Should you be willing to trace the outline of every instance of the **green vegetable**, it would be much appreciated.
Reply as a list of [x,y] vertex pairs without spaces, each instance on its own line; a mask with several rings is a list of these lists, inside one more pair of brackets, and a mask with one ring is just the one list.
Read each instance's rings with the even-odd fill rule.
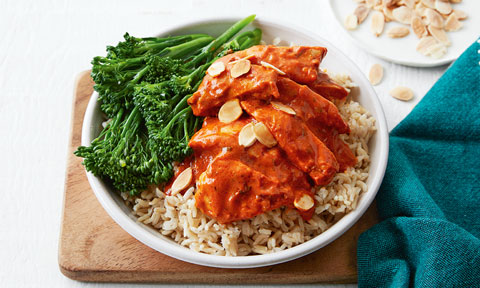
[[80,146],[74,155],[84,158],[85,169],[104,179],[108,179],[117,190],[134,194],[141,192],[151,184],[159,184],[167,182],[173,175],[172,162],[180,162],[192,152],[188,144],[190,138],[201,125],[202,119],[194,116],[186,101],[200,84],[208,67],[219,57],[231,52],[248,48],[259,43],[261,36],[261,30],[257,29],[240,33],[232,41],[227,42],[254,19],[253,15],[236,23],[224,33],[215,39],[207,35],[196,34],[163,38],[135,38],[125,33],[125,40],[114,47],[107,47],[107,57],[95,57],[93,61],[92,76],[95,81],[95,89],[99,94],[102,111],[112,119],[98,137],[88,147]]

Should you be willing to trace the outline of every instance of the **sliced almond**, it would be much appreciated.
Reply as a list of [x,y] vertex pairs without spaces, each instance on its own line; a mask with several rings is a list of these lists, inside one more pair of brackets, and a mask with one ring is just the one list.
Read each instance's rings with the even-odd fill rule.
[[442,43],[447,46],[450,46],[451,44],[451,43],[448,38],[447,35],[443,29],[440,29],[429,25],[427,28],[430,33],[438,42]]
[[435,9],[442,14],[443,14],[447,15],[451,13],[452,9],[452,8],[449,2],[444,0],[436,0],[435,3]]
[[249,123],[243,127],[240,132],[238,138],[239,145],[246,147],[249,147],[255,143],[256,139],[256,137],[254,131],[254,127],[253,123]]
[[426,7],[422,4],[420,2],[416,4],[415,9],[416,10],[414,10],[418,17],[419,16],[424,16]]
[[376,11],[374,11],[372,16],[371,29],[372,33],[376,36],[378,37],[383,31],[385,22],[385,19],[383,13]]
[[417,2],[414,0],[403,0],[399,3],[402,4],[411,9],[414,9],[415,8],[415,4]]
[[270,132],[268,128],[261,122],[259,122],[255,124],[253,129],[254,131],[255,136],[258,141],[264,145],[270,148],[276,145],[277,143],[276,139],[273,136]]
[[233,65],[230,71],[230,73],[231,77],[236,78],[241,76],[249,72],[251,68],[251,64],[249,60],[241,60]]
[[459,22],[455,12],[450,14],[445,22],[445,30],[448,31],[456,31],[462,28],[463,24],[460,22]]
[[246,60],[251,58],[255,56],[254,54],[249,54],[251,55],[248,55],[243,58],[230,62],[227,64],[232,64],[232,65],[239,62],[243,60]]
[[294,111],[291,107],[290,107],[280,102],[272,101],[271,103],[274,108],[276,109],[284,112],[291,115],[296,115],[295,109]]
[[358,24],[358,20],[357,16],[351,14],[347,16],[344,22],[344,25],[346,29],[351,30],[355,30],[357,28]]
[[468,18],[468,17],[467,13],[462,10],[454,9],[456,10],[453,10],[456,15],[459,21],[460,20],[464,20]]
[[207,72],[210,76],[215,77],[221,74],[225,69],[226,68],[223,62],[219,61],[214,63],[207,69]]
[[425,20],[427,25],[431,25],[431,26],[439,28],[443,28],[444,24],[444,21],[441,15],[436,11],[432,9],[428,8],[426,8],[425,11]]
[[460,3],[463,1],[461,0],[450,0],[450,2],[455,3]]
[[383,78],[383,67],[379,64],[374,64],[371,68],[368,76],[369,80],[372,85],[376,85],[380,83]]
[[239,103],[239,99],[233,99],[223,104],[218,113],[218,119],[223,123],[230,123],[238,119],[243,113],[243,111]]
[[294,200],[294,206],[298,209],[302,211],[306,211],[310,209],[314,206],[314,200],[311,196],[307,194],[303,194],[300,198]]
[[376,6],[377,2],[377,0],[366,0],[366,3],[367,7],[372,8]]
[[393,21],[394,17],[393,16],[393,8],[391,8],[384,6],[383,8],[383,12],[385,19],[386,23],[387,22]]
[[410,32],[410,31],[407,27],[397,26],[399,27],[394,27],[390,28],[387,32],[387,35],[392,38],[401,38],[407,36]]
[[365,4],[361,4],[359,5],[358,5],[354,12],[354,14],[357,18],[358,20],[358,24],[360,24],[365,20],[368,15],[370,11],[370,10]]
[[388,8],[394,7],[398,2],[399,4],[400,0],[384,0],[383,3],[385,7],[390,7]]
[[437,44],[430,46],[427,50],[427,55],[428,55],[434,58],[439,59],[443,57],[446,53],[447,52],[447,48],[441,43],[437,43]]
[[265,67],[270,68],[276,71],[280,74],[282,75],[286,75],[286,73],[281,70],[273,65],[267,62],[261,61],[260,64]]
[[413,10],[405,6],[401,6],[393,10],[393,15],[394,19],[401,23],[405,24],[409,24],[411,23],[411,19],[414,15],[414,14]]
[[436,39],[435,41],[435,38],[431,36],[425,36],[427,37],[423,37],[419,42],[416,48],[417,51],[422,54],[426,56],[428,56],[428,49],[432,46],[437,44],[438,43]]
[[435,9],[435,0],[421,0],[421,3],[425,6],[432,9]]
[[410,88],[402,86],[398,86],[390,91],[390,95],[395,98],[404,101],[408,101],[412,99],[413,97],[413,92]]
[[413,31],[418,38],[421,38],[427,35],[427,30],[425,25],[421,19],[421,18],[416,16],[412,18],[411,26]]
[[189,186],[192,180],[192,169],[189,167],[186,169],[177,176],[171,187],[171,195],[175,195],[183,190]]

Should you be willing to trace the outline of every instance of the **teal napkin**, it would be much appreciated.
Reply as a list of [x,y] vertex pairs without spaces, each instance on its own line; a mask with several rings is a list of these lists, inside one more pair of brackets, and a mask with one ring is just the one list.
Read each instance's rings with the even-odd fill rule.
[[390,134],[390,155],[384,180],[376,198],[381,222],[365,232],[359,237],[357,254],[359,287],[480,287],[480,53],[480,45],[477,41],[454,63],[414,109]]

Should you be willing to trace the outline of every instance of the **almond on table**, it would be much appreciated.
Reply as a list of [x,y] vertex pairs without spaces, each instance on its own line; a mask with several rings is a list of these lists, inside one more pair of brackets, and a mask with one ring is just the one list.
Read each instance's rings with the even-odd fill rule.
[[379,64],[374,64],[371,68],[368,76],[369,80],[372,85],[376,85],[380,83],[383,78],[383,67]]
[[410,88],[402,86],[398,86],[390,91],[390,95],[395,98],[404,101],[408,101],[412,99],[413,97],[413,92]]

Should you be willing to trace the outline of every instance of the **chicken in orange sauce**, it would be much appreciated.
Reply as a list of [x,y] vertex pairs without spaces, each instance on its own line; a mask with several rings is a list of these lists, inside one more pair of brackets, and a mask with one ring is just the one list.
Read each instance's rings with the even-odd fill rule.
[[[217,60],[214,73],[207,73],[198,89],[188,100],[194,114],[198,116],[207,116],[202,127],[192,138],[189,144],[194,152],[192,163],[193,176],[196,181],[195,201],[199,209],[220,223],[227,223],[251,218],[262,213],[281,207],[296,208],[307,221],[313,214],[315,204],[313,186],[328,185],[338,171],[344,171],[356,164],[356,158],[346,143],[341,140],[340,135],[351,132],[349,126],[342,118],[336,106],[330,101],[336,99],[344,100],[349,93],[317,68],[328,50],[322,47],[280,47],[260,45],[227,55]],[[222,116],[229,111],[238,111],[231,117]],[[245,141],[242,132],[247,129],[249,139]]]

